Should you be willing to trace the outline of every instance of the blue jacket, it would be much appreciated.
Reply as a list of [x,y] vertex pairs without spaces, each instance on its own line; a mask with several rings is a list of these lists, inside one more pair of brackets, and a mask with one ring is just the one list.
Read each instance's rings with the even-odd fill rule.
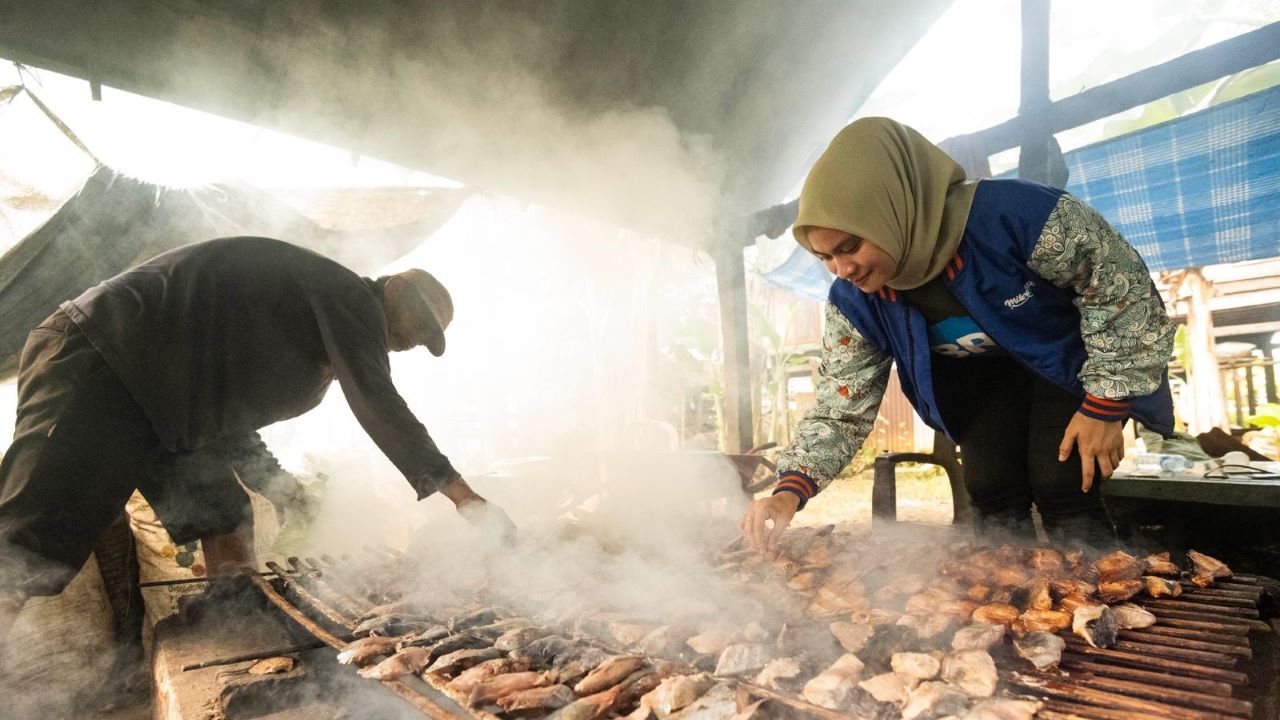
[[[962,241],[944,273],[945,284],[978,325],[1003,350],[1038,376],[1081,398],[1081,413],[1109,421],[1129,416],[1167,437],[1173,430],[1173,413],[1167,371],[1155,393],[1118,402],[1088,396],[1078,376],[1087,356],[1080,329],[1081,314],[1073,304],[1075,292],[1054,285],[1028,267],[1028,262],[1063,191],[1020,180],[987,180],[978,185]],[[947,432],[937,406],[931,375],[931,354],[924,315],[903,301],[901,293],[887,286],[875,294],[863,293],[849,282],[836,280],[828,298],[869,342],[891,353],[896,363],[903,392],[928,426]]]

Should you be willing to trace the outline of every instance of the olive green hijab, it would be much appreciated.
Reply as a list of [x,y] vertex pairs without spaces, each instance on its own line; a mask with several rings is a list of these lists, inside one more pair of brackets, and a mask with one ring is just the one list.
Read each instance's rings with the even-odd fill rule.
[[916,288],[938,276],[956,251],[964,231],[977,182],[965,182],[965,172],[951,157],[911,128],[887,118],[871,117],[858,119],[840,131],[810,170],[802,188],[793,234],[798,243],[812,251],[806,235],[809,227],[824,227],[844,231],[865,239],[889,254],[898,264],[898,273],[887,284],[900,291]]

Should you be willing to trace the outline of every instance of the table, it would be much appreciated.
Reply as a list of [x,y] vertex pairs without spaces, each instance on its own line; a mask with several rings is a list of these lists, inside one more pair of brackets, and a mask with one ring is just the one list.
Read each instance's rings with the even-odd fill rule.
[[1208,478],[1192,474],[1175,474],[1171,476],[1157,477],[1117,473],[1102,483],[1103,496],[1177,501],[1221,505],[1280,508],[1280,478],[1251,479],[1246,475]]

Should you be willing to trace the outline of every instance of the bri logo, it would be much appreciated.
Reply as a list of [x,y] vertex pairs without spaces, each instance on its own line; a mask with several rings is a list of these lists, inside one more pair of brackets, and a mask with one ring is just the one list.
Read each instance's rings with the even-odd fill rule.
[[1026,303],[1033,296],[1032,289],[1034,285],[1034,281],[1027,281],[1024,286],[1024,290],[1020,293],[1003,301],[1004,303],[1010,309],[1016,308]]

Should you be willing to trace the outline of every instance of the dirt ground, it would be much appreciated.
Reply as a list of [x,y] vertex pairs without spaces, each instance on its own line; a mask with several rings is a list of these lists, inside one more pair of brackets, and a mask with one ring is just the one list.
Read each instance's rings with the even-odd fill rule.
[[[908,522],[943,525],[950,524],[952,517],[952,497],[946,476],[940,469],[926,466],[902,465],[897,470],[898,520]],[[871,522],[872,469],[868,469],[854,476],[839,478],[809,503],[803,512],[797,515],[794,521],[796,525],[865,524]]]

